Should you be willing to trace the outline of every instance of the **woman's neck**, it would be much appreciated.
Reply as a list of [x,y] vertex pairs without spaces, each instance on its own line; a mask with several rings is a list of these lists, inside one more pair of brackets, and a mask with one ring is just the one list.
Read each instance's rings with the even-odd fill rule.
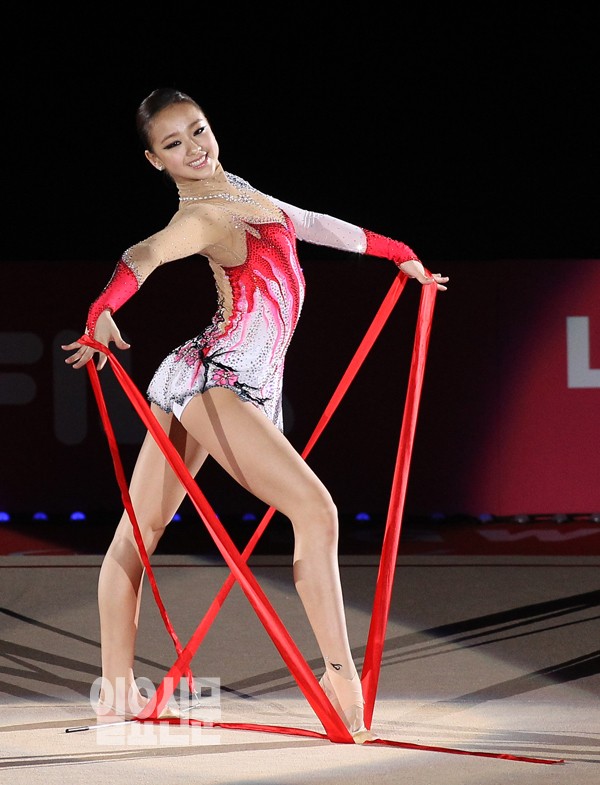
[[225,172],[220,162],[216,168],[214,174],[210,177],[197,180],[187,180],[176,183],[180,198],[185,197],[201,196],[218,193],[235,193],[236,189],[229,181]]

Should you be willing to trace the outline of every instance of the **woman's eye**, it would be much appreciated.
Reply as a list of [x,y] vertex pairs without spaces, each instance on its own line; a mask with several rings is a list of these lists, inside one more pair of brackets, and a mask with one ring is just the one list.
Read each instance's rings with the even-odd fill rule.
[[180,144],[180,142],[178,141],[174,141],[165,146],[165,149],[169,150]]
[[202,134],[205,129],[205,127],[199,127],[194,133],[194,135],[198,135]]

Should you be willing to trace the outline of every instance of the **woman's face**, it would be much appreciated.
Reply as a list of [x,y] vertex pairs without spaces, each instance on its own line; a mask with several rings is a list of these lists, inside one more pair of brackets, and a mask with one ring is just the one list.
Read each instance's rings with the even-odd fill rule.
[[150,127],[151,150],[146,150],[145,154],[148,160],[158,169],[164,168],[175,182],[196,181],[212,177],[217,166],[219,150],[217,141],[202,111],[192,104],[186,102],[174,104],[164,109],[155,116]]

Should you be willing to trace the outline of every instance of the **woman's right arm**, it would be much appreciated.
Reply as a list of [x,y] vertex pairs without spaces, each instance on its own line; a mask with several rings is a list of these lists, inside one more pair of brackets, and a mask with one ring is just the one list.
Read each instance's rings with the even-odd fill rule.
[[[122,338],[112,315],[134,295],[155,269],[166,263],[200,253],[215,241],[218,229],[215,224],[203,221],[193,212],[183,215],[177,214],[168,226],[145,240],[127,249],[116,265],[109,281],[100,294],[89,307],[85,333],[106,347],[112,340],[119,349],[126,349],[130,347]],[[97,350],[76,341],[61,347],[66,351],[76,351],[65,360],[77,370],[84,366]],[[97,366],[100,370],[106,363],[106,354],[100,353]]]

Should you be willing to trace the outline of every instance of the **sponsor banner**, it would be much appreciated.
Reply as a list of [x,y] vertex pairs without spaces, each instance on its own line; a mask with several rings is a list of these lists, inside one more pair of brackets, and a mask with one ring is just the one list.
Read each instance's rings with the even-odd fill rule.
[[[417,515],[435,513],[508,516],[531,512],[564,513],[600,511],[600,317],[597,306],[600,285],[599,260],[515,260],[434,262],[429,267],[450,274],[450,289],[437,297],[407,492],[406,512]],[[109,279],[115,262],[101,263],[73,262],[3,262],[4,276],[18,296],[4,298],[0,316],[0,423],[3,449],[0,478],[0,514],[58,513],[119,514],[122,502],[86,370],[68,368],[60,345],[80,336],[87,306]],[[308,460],[330,490],[341,513],[381,515],[387,510],[401,425],[420,286],[411,280],[347,394]],[[339,259],[306,262],[307,301],[287,359],[284,411],[286,433],[298,450],[302,450],[394,279],[395,271],[381,260],[341,255]],[[214,309],[214,282],[207,266],[196,259],[162,267],[118,314],[119,327],[133,348],[118,357],[143,393],[162,356],[207,324]],[[101,377],[127,471],[131,471],[145,431],[107,366]],[[252,502],[219,468],[208,461],[197,480],[218,514],[244,513]]]

